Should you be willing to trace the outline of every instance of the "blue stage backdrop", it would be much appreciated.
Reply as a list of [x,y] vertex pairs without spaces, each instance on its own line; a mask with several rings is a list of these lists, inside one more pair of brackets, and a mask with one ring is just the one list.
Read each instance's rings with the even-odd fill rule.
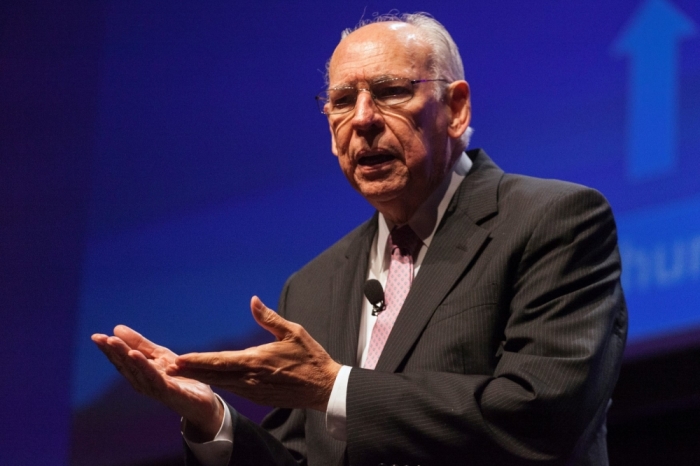
[[[286,277],[372,214],[372,209],[346,183],[331,152],[327,123],[312,99],[324,86],[325,64],[345,27],[352,27],[360,18],[400,8],[402,12],[428,11],[447,26],[461,50],[472,93],[474,136],[470,147],[482,147],[506,171],[572,181],[598,188],[611,202],[618,222],[632,345],[700,326],[700,4],[697,0],[543,1],[476,0],[469,2],[368,1],[330,2],[201,2],[120,0],[103,2],[102,40],[99,65],[90,193],[72,351],[73,464],[117,464],[178,449],[177,420],[172,421],[173,438],[157,447],[119,448],[119,435],[104,439],[112,418],[121,419],[116,398],[128,396],[114,369],[88,339],[122,322],[178,352],[243,346],[265,340],[248,311],[250,297],[255,293],[273,308]],[[242,404],[255,418],[261,412],[251,405]]]
[[[326,119],[317,111],[312,97],[323,87],[325,65],[344,27],[351,26],[361,17],[390,10],[394,3],[334,3],[200,4],[110,2],[100,73],[98,133],[76,346],[73,399],[75,410],[91,404],[117,380],[116,373],[89,341],[88,335],[125,322],[157,341],[182,351],[231,346],[258,333],[247,304],[254,293],[273,306],[287,276],[370,215],[373,210],[346,184],[331,153]],[[619,225],[632,342],[700,324],[700,34],[700,7],[693,1],[637,0],[618,2],[463,2],[431,4],[431,13],[451,31],[462,52],[473,93],[473,147],[483,147],[505,170],[583,183],[601,190],[613,205]],[[402,11],[420,11],[426,4],[405,1]]]

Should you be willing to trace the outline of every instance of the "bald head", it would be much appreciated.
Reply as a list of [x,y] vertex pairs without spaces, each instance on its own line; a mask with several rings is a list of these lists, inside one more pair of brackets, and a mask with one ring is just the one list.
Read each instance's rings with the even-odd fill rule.
[[384,23],[401,23],[407,25],[414,26],[422,35],[429,48],[429,64],[434,74],[443,76],[450,81],[461,80],[465,79],[462,61],[458,48],[448,31],[436,20],[426,13],[417,13],[413,14],[393,14],[381,15],[361,21],[355,28],[348,28],[341,33],[341,42],[350,35],[368,26]]
[[409,24],[400,22],[381,22],[367,25],[345,36],[336,48],[329,62],[328,71],[329,87],[336,87],[339,83],[346,82],[346,76],[351,74],[355,77],[372,76],[380,76],[387,64],[387,59],[396,58],[401,76],[418,76],[427,77],[431,74],[430,63],[430,47],[422,35],[419,29]]

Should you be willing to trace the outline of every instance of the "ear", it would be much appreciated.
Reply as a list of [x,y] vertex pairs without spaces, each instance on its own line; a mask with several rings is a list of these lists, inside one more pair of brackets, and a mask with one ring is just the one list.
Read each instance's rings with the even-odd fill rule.
[[446,103],[450,111],[448,126],[448,135],[452,138],[457,139],[466,131],[469,126],[471,115],[470,88],[467,81],[462,80],[453,82],[449,85],[446,95]]

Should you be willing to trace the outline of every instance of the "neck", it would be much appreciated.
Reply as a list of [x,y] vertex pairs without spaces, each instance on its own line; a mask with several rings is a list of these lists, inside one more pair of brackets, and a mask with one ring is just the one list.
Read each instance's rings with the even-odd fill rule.
[[420,196],[416,196],[417,192],[409,193],[403,196],[398,196],[389,200],[368,200],[387,220],[396,225],[400,226],[408,223],[429,199],[436,198],[431,203],[435,209],[449,187],[449,181],[457,159],[462,155],[461,151],[451,157],[447,168],[440,178],[433,181],[429,187],[422,192]]

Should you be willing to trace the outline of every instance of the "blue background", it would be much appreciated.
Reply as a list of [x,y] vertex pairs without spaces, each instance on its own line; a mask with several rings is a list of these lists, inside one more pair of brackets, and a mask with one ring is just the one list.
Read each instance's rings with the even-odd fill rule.
[[[349,187],[332,156],[326,118],[318,112],[312,97],[322,89],[325,65],[343,29],[376,12],[427,10],[449,29],[460,49],[472,92],[474,138],[470,147],[483,147],[505,171],[573,181],[600,189],[611,202],[618,221],[632,344],[700,325],[700,3],[691,0],[545,1],[400,2],[264,2],[107,1],[81,9],[80,21],[60,23],[83,33],[90,46],[89,69],[67,66],[61,71],[72,78],[91,76],[77,100],[91,104],[87,114],[51,110],[64,119],[89,123],[73,134],[67,151],[84,154],[75,167],[84,188],[75,194],[79,227],[69,232],[76,240],[68,273],[75,278],[76,297],[64,307],[67,318],[55,323],[67,338],[43,339],[41,349],[69,355],[65,388],[54,402],[63,407],[50,451],[34,452],[37,461],[81,463],[81,444],[103,440],[70,433],[70,422],[98,407],[119,381],[117,373],[92,344],[88,335],[125,323],[178,352],[244,345],[262,338],[249,313],[248,300],[255,293],[273,307],[286,277],[373,213],[371,208]],[[20,434],[6,458],[22,458],[28,447]],[[39,33],[40,23],[28,21],[14,28],[29,37]]]

